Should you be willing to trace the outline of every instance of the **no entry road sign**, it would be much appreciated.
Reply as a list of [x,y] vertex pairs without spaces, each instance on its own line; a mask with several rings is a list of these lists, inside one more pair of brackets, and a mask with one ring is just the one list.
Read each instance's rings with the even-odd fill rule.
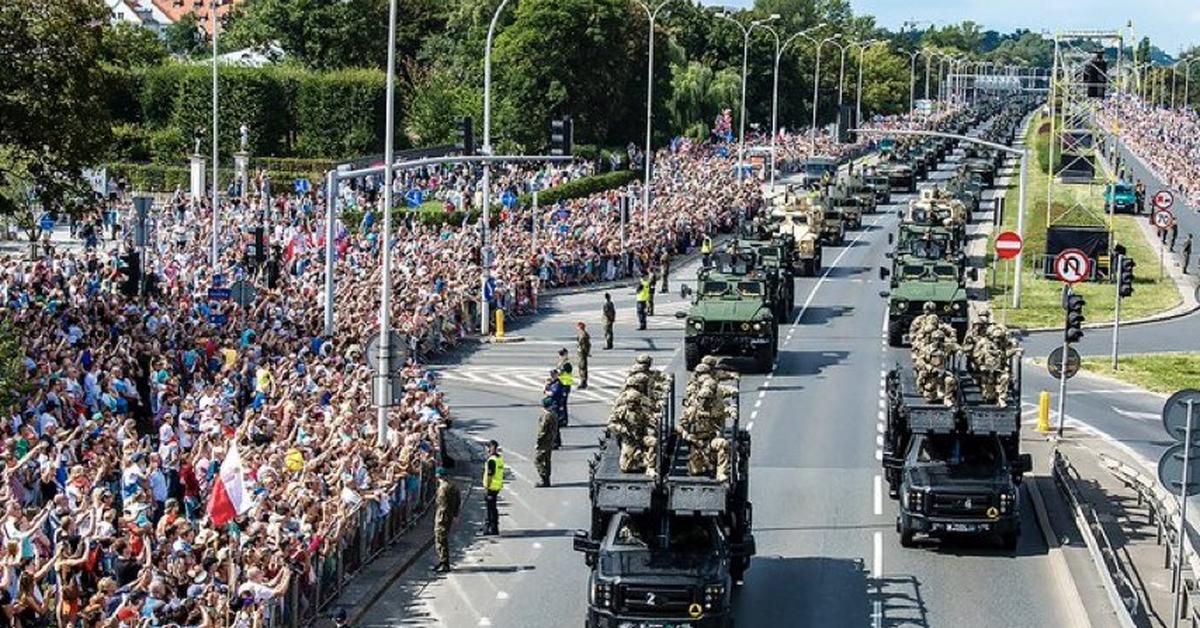
[[995,247],[997,255],[1000,259],[1011,259],[1017,257],[1021,252],[1023,245],[1022,239],[1016,232],[1008,231],[1000,234],[997,238],[995,243]]

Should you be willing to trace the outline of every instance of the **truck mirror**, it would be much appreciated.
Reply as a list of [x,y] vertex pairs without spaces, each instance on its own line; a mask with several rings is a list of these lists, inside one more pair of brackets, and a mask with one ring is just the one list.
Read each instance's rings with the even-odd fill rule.
[[890,252],[885,252],[885,258],[887,259],[891,259],[895,258],[893,253],[889,251]]
[[890,275],[890,271],[888,268],[880,266],[879,271],[879,276],[880,280],[887,280]]
[[904,210],[903,208],[899,208],[895,212],[897,216],[903,217],[904,215]]
[[879,294],[880,297],[886,299],[890,297],[890,291],[880,291]]
[[586,554],[593,555],[599,551],[599,541],[591,539],[587,531],[582,529],[574,531],[573,546],[574,550],[582,552]]
[[1014,473],[1018,474],[1018,475],[1031,472],[1033,468],[1033,463],[1031,454],[1025,453],[1019,455],[1014,465]]
[[689,286],[685,285],[681,285],[680,292],[682,298],[688,298],[692,295],[692,290]]
[[688,315],[686,311],[676,311],[674,315],[676,319],[686,319]]
[[978,281],[979,277],[978,268],[971,268],[969,271],[969,276],[972,281]]
[[895,237],[893,233],[889,233],[888,236],[887,240],[889,245],[893,245]]

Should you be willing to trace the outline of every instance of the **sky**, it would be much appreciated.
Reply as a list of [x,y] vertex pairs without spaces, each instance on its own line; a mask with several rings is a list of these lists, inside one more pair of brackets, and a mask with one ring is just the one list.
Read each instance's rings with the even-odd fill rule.
[[[879,25],[898,30],[906,20],[933,21],[940,25],[970,20],[980,23],[985,30],[1008,32],[1018,28],[1026,28],[1033,31],[1066,29],[1115,30],[1123,27],[1132,18],[1137,39],[1147,34],[1153,43],[1169,54],[1177,55],[1181,48],[1200,44],[1200,0],[1142,0],[1138,3],[1127,0],[850,0],[854,13],[875,15]],[[753,5],[753,0],[702,0],[703,4],[747,7]]]

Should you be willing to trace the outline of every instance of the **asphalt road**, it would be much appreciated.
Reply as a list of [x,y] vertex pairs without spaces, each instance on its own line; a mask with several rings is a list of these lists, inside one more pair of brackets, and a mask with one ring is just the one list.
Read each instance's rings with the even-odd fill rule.
[[[1016,552],[1003,552],[994,544],[932,543],[913,549],[901,549],[894,528],[896,505],[887,498],[879,468],[881,374],[904,354],[886,348],[883,340],[884,302],[877,270],[888,247],[885,234],[896,225],[894,211],[867,215],[865,229],[851,234],[845,247],[826,247],[824,276],[797,280],[797,306],[790,325],[781,326],[781,353],[773,374],[742,377],[742,416],[753,437],[751,484],[758,553],[734,602],[738,626],[1063,626],[1066,606],[1053,596],[1051,569],[1026,496],[1023,536]],[[571,547],[571,531],[588,525],[587,463],[623,375],[638,353],[648,353],[683,381],[680,322],[671,315],[685,306],[673,277],[670,294],[656,294],[656,313],[647,332],[634,331],[633,287],[610,290],[618,308],[617,347],[605,352],[599,330],[601,291],[562,296],[544,305],[541,315],[515,329],[527,342],[487,346],[444,367],[444,383],[456,413],[456,428],[474,439],[498,439],[513,472],[503,494],[500,539],[475,537],[481,506],[476,493],[453,539],[455,572],[445,576],[429,574],[430,555],[397,581],[363,619],[366,626],[512,626],[552,628],[581,625],[586,607],[587,567]],[[564,432],[564,448],[554,455],[554,488],[534,488],[531,458],[542,383],[559,347],[574,349],[574,322],[586,320],[593,335],[590,389],[571,393],[571,427]],[[675,277],[694,278],[696,262],[680,268]]]

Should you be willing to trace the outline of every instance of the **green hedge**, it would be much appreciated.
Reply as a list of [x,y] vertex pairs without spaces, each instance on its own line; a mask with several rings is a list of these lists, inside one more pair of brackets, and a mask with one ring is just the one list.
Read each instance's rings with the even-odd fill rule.
[[[106,164],[109,180],[124,176],[128,183],[128,189],[149,192],[173,192],[177,187],[187,191],[190,186],[190,168],[186,166],[168,166],[153,164],[143,164],[115,162]],[[282,185],[290,189],[291,182],[300,178],[308,178],[315,188],[320,185],[323,173],[319,171],[291,171],[269,170],[273,189],[278,189]],[[236,173],[233,168],[219,168],[219,185],[223,192]],[[209,167],[206,171],[206,179],[212,175]],[[212,183],[206,180],[206,184]]]
[[[219,73],[220,148],[227,158],[238,148],[241,125],[249,126],[249,149],[252,154],[294,158],[353,157],[380,152],[382,144],[386,82],[383,72],[361,68],[320,73],[293,67],[272,66],[260,68],[222,66]],[[185,153],[191,151],[193,133],[199,128],[207,145],[211,124],[211,68],[205,65],[171,63],[151,68],[110,74],[110,108],[119,123],[137,124],[149,132],[170,131],[172,140],[183,136]],[[407,147],[403,134],[397,134],[397,147]],[[399,101],[397,116],[403,116],[403,103]]]
[[[570,199],[585,197],[600,192],[620,187],[628,184],[638,178],[638,173],[628,170],[620,170],[574,180],[553,188],[539,192],[539,205],[547,205]],[[522,194],[518,198],[519,205],[526,206],[532,204],[532,194]]]

